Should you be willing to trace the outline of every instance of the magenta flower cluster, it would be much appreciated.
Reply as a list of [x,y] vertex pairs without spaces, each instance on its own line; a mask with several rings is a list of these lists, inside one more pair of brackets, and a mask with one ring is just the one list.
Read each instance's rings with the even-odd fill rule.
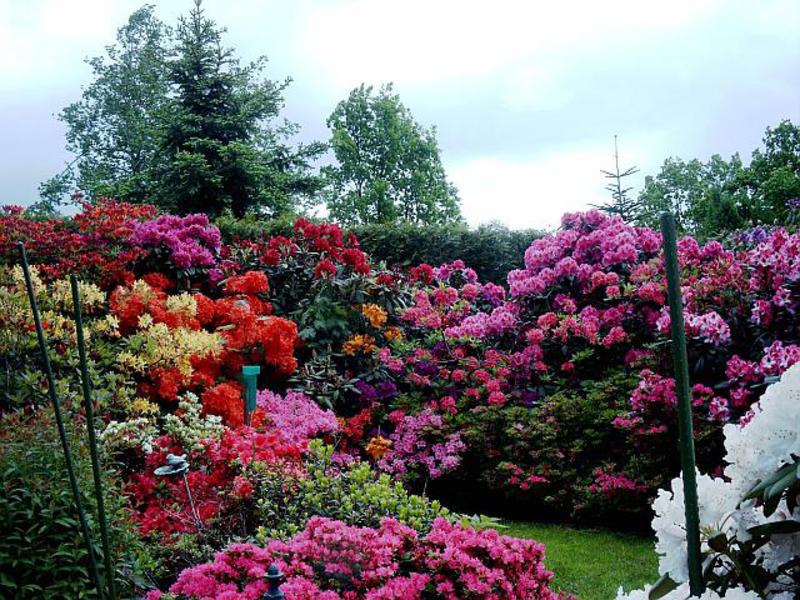
[[194,214],[183,217],[171,215],[164,215],[152,220],[138,223],[133,230],[130,240],[131,244],[145,249],[166,252],[168,258],[176,268],[184,270],[194,267],[212,268],[216,263],[221,241],[221,236],[218,228],[210,223],[208,217],[203,214]]
[[224,552],[217,554],[213,562],[192,567],[183,571],[166,595],[151,591],[146,600],[185,599],[224,600],[242,599],[259,600],[267,592],[266,569],[274,562],[287,577],[281,588],[287,598],[294,600],[420,600],[424,598],[448,600],[509,600],[519,598],[534,600],[555,600],[560,597],[548,588],[553,575],[544,568],[544,547],[536,542],[503,536],[492,530],[478,531],[438,518],[426,537],[388,517],[376,529],[349,526],[341,522],[314,516],[302,532],[287,542],[272,540],[265,549],[248,544],[233,544]]
[[263,390],[258,393],[257,400],[257,407],[264,411],[266,417],[287,442],[297,444],[303,444],[314,438],[333,435],[339,431],[339,424],[335,414],[330,410],[324,410],[308,396],[296,391],[289,391],[283,396],[269,390]]
[[443,417],[429,409],[424,409],[419,414],[403,416],[395,430],[390,436],[391,446],[389,450],[377,463],[379,468],[399,479],[421,473],[433,480],[453,470],[460,464],[461,454],[466,447],[458,433],[447,433]]

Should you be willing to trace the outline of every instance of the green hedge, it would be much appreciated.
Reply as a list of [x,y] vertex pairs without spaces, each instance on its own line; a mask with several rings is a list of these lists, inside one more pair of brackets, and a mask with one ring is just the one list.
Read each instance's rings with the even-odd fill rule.
[[397,225],[372,225],[353,228],[364,250],[374,258],[385,261],[391,265],[412,266],[424,262],[434,266],[459,259],[476,270],[481,281],[504,283],[509,270],[522,267],[524,253],[533,240],[541,236],[541,232],[530,230],[512,230],[496,225],[487,225],[472,229],[462,226],[420,226],[401,224]]
[[[459,258],[476,270],[481,281],[504,283],[509,270],[523,267],[524,253],[533,240],[541,236],[542,232],[534,230],[512,230],[496,225],[486,225],[473,229],[460,225],[443,225],[421,226],[409,224],[378,224],[354,227],[352,231],[357,235],[363,250],[369,254],[373,261],[384,261],[388,264],[405,267],[426,263],[436,266]],[[292,219],[262,221],[252,218],[237,220],[230,217],[221,217],[216,222],[227,242],[236,237],[253,239],[262,235],[292,235]]]

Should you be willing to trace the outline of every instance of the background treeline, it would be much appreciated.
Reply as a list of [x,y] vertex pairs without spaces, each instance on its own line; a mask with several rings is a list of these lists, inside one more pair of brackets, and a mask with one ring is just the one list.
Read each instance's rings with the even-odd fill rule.
[[[362,249],[369,254],[373,261],[385,261],[388,265],[405,267],[425,263],[436,266],[459,259],[476,270],[481,280],[503,283],[509,270],[522,268],[524,252],[533,240],[544,234],[540,231],[531,229],[511,230],[499,224],[490,224],[471,229],[462,223],[446,224],[416,225],[411,223],[392,223],[359,225],[347,228],[358,237]],[[254,239],[264,235],[291,235],[293,222],[289,217],[270,220],[260,220],[256,218],[235,219],[228,215],[218,218],[215,222],[227,243],[236,238]]]
[[[240,227],[254,227],[257,220],[269,221],[267,230],[282,227],[293,215],[314,214],[322,207],[327,219],[358,232],[363,244],[376,258],[403,265],[423,261],[435,264],[461,257],[487,279],[496,280],[511,267],[519,266],[531,232],[512,233],[492,225],[471,232],[464,228],[459,196],[445,170],[434,127],[420,125],[389,84],[377,87],[361,84],[339,102],[328,117],[329,139],[297,144],[298,125],[284,119],[285,91],[292,80],[270,80],[266,56],[245,63],[225,43],[225,30],[208,17],[198,0],[192,10],[172,25],[160,21],[150,4],[134,12],[103,55],[88,60],[94,79],[58,116],[66,127],[66,147],[76,158],[40,186],[40,199],[30,212],[51,215],[78,197],[92,201],[105,196],[133,203],[149,203],[166,212],[183,215],[200,212],[217,219],[227,214],[253,220]],[[608,183],[609,199],[596,207],[636,225],[657,226],[659,213],[667,209],[675,215],[681,232],[704,240],[723,237],[736,230],[760,226],[795,225],[800,207],[800,127],[786,120],[766,129],[762,142],[745,161],[738,153],[726,159],[716,153],[708,159],[668,157],[657,173],[646,176],[638,194],[630,184],[637,167],[621,168],[616,152],[613,169],[600,171]]]

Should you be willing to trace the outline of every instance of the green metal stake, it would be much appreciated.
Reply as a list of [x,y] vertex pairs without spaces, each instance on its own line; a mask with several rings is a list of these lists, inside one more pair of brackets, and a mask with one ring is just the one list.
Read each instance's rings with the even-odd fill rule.
[[666,212],[661,215],[661,228],[663,240],[664,258],[668,287],[668,296],[671,324],[672,350],[673,355],[679,418],[679,438],[681,461],[683,474],[689,580],[691,595],[700,596],[704,590],[702,578],[701,550],[694,446],[693,435],[692,412],[690,400],[688,363],[678,260],[674,217],[670,212]]
[[80,492],[75,474],[71,455],[57,395],[55,381],[44,336],[26,254],[24,243],[19,241],[17,245],[23,270],[29,301],[33,315],[36,332],[48,383],[49,396],[53,407],[67,470],[87,552],[90,565],[90,572],[99,597],[104,598],[103,590],[85,512],[82,504]]
[[256,407],[256,396],[257,378],[260,373],[260,366],[242,366],[242,372],[245,390],[244,407],[244,419],[246,424],[250,426],[251,416]]
[[94,410],[90,387],[90,381],[87,363],[84,334],[82,320],[82,308],[78,283],[76,276],[71,274],[70,281],[71,286],[81,373],[82,387],[87,423],[87,427],[97,506],[103,552],[105,575],[110,600],[116,600],[115,579],[111,556],[103,494],[101,474],[98,457],[96,436],[94,426]]

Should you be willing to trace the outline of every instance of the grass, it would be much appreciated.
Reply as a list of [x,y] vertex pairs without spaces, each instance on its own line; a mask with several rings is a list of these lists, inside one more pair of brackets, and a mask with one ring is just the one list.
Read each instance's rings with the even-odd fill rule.
[[657,580],[657,561],[652,538],[623,534],[597,529],[578,529],[560,525],[504,521],[502,533],[538,541],[546,546],[546,567],[556,574],[552,585],[553,589],[575,594],[579,600],[606,600],[613,599],[620,584],[627,591]]

